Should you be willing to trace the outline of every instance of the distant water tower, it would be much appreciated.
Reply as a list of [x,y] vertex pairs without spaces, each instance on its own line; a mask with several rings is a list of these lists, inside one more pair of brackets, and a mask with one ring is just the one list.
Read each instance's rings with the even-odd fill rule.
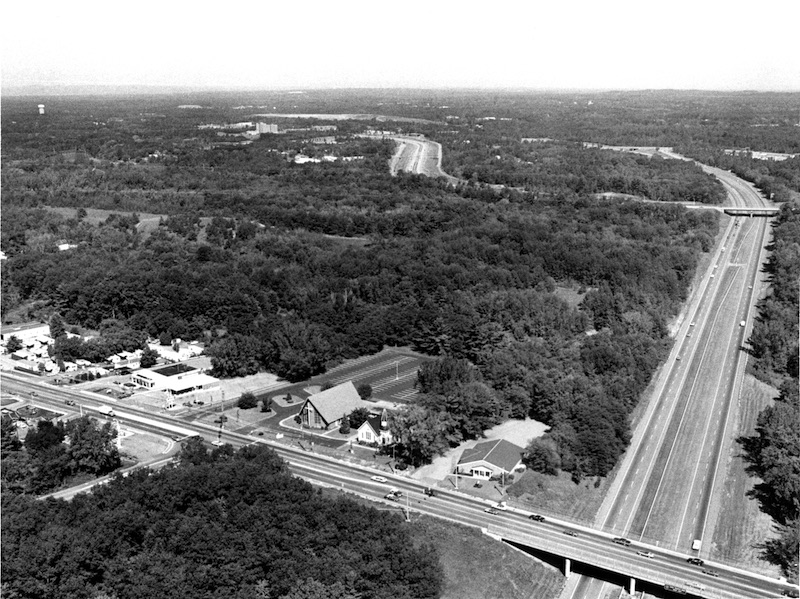
[[44,115],[45,113],[45,105],[43,104],[39,104],[38,106],[38,110],[40,115]]

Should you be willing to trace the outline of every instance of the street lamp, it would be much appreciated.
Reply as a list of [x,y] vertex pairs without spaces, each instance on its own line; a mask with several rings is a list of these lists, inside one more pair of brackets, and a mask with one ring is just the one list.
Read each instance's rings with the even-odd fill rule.
[[221,416],[214,422],[218,422],[220,426],[219,428],[218,435],[218,444],[222,445],[221,444],[221,434],[224,424],[227,420],[229,418],[223,414],[219,415]]

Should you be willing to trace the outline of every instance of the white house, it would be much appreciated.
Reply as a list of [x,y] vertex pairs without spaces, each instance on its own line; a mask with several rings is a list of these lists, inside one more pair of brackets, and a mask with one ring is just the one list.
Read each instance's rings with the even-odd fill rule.
[[371,405],[362,400],[351,380],[323,391],[309,396],[302,405],[299,414],[303,426],[311,428],[324,429],[331,429],[340,425],[342,418],[358,408],[367,407]]
[[522,455],[525,449],[502,439],[479,443],[470,449],[465,449],[455,471],[460,474],[469,474],[475,478],[488,480],[493,476],[498,476],[504,473],[509,474],[522,465]]
[[138,369],[140,366],[141,350],[137,350],[133,352],[123,351],[108,357],[107,361],[111,363],[114,370],[121,369],[126,367],[132,369]]
[[368,444],[389,445],[392,443],[392,435],[389,426],[388,415],[385,408],[380,415],[372,415],[358,428],[357,435],[358,441]]

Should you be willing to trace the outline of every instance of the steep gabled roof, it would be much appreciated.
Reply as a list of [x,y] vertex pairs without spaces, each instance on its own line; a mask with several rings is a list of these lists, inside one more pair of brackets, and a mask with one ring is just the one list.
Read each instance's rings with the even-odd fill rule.
[[459,464],[484,461],[508,472],[512,471],[520,462],[524,449],[503,439],[498,439],[477,444],[473,448],[464,450],[461,458]]
[[341,384],[321,392],[311,395],[303,405],[303,409],[307,403],[311,403],[315,409],[326,423],[329,424],[341,418],[345,415],[350,413],[357,408],[366,407],[368,404],[362,400],[351,380]]

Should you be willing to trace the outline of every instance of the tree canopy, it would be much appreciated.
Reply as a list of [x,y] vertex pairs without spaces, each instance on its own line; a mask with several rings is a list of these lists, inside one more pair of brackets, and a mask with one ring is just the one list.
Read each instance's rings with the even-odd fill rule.
[[428,546],[415,547],[401,517],[319,491],[288,474],[284,463],[268,448],[252,445],[235,452],[227,445],[209,452],[199,442],[189,442],[181,464],[154,472],[140,470],[126,478],[119,477],[88,495],[79,495],[71,501],[38,501],[3,493],[2,514],[3,540],[3,593],[18,597],[95,598],[103,594],[121,599],[143,597],[268,599],[373,597],[377,599],[411,599],[439,597],[443,574],[436,553]]

